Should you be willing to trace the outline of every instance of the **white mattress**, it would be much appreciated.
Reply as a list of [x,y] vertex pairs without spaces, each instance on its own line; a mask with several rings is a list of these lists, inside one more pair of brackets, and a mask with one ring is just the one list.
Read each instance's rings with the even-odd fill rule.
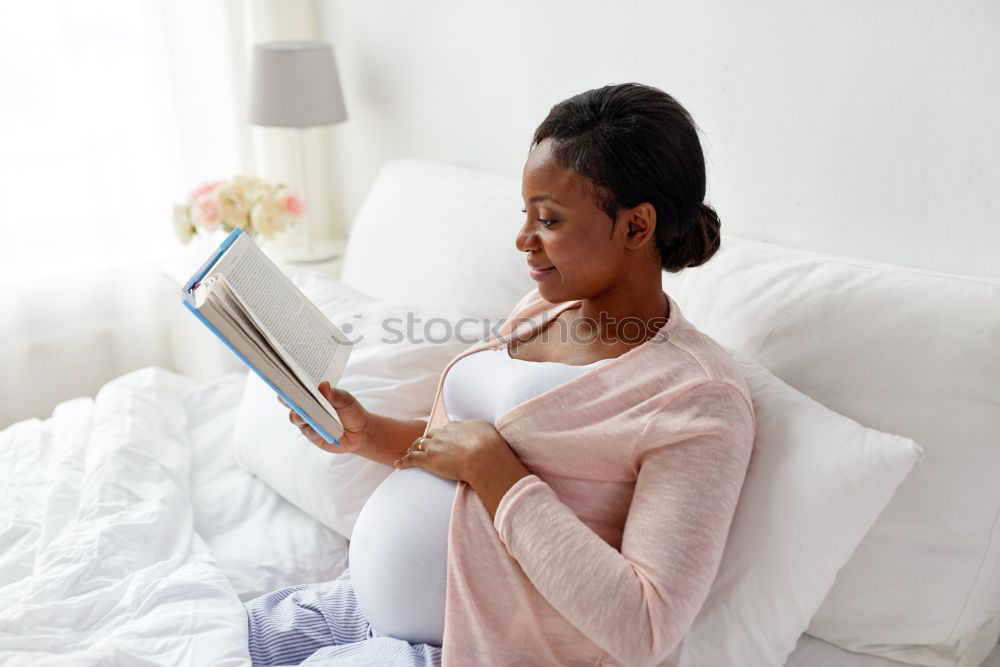
[[[0,433],[0,664],[59,665],[72,655],[74,664],[180,664],[247,665],[246,624],[241,602],[284,586],[334,579],[347,565],[347,541],[290,504],[237,465],[234,455],[233,427],[246,373],[235,373],[201,385],[181,376],[150,367],[111,381],[94,397],[62,402],[49,419],[21,421]],[[850,652],[804,634],[785,667],[895,667],[904,663]],[[1000,646],[983,665],[1000,667]]]

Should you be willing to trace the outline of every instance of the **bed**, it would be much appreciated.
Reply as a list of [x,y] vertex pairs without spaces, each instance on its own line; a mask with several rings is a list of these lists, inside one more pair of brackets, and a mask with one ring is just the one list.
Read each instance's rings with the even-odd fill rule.
[[[94,399],[80,398],[60,404],[49,419],[21,422],[0,433],[0,468],[3,472],[5,519],[0,544],[0,572],[3,576],[0,651],[2,664],[61,664],[69,652],[77,664],[249,665],[242,601],[283,586],[335,578],[347,565],[347,540],[300,511],[238,465],[234,456],[233,427],[246,374],[235,372],[201,384],[162,369],[150,368],[130,373],[107,384]],[[906,663],[849,652],[804,633],[787,667],[897,667]],[[1000,646],[984,665],[1000,667]]]
[[[297,507],[238,463],[234,431],[249,375],[236,371],[203,383],[158,367],[146,367],[110,381],[93,397],[62,402],[48,418],[25,420],[0,431],[0,489],[3,493],[0,532],[0,664],[72,664],[171,665],[249,665],[243,601],[287,585],[335,579],[347,566],[347,539]],[[482,257],[467,245],[450,261],[443,238],[406,237],[412,221],[391,208],[401,199],[412,201],[415,187],[421,192],[466,192],[484,210],[497,210],[499,196],[513,184],[504,179],[445,165],[403,159],[383,171],[357,220],[345,263],[344,282],[377,294],[391,293],[404,302],[418,301],[421,294],[449,294],[448,302],[421,304],[430,307],[453,306],[481,317],[505,311],[527,288],[518,256],[501,258],[492,282],[455,286],[455,276],[481,270]],[[921,657],[911,662],[846,649],[803,632],[785,664],[791,667],[882,667],[931,663]],[[403,259],[380,254],[387,229],[380,223],[392,219],[399,247],[434,249],[408,257],[407,275],[425,274],[421,281],[402,282],[385,264]],[[682,300],[687,290],[704,287],[699,273],[686,283],[676,278],[670,288],[687,312],[710,328],[717,325],[712,312],[700,313]],[[990,634],[992,653],[967,658],[961,667],[1000,667],[1000,647]],[[772,331],[757,349],[765,360],[781,336]],[[475,240],[494,247],[505,230]],[[801,382],[822,397],[823,387]],[[727,331],[718,328],[717,339],[727,338]],[[431,205],[435,216],[448,213]]]

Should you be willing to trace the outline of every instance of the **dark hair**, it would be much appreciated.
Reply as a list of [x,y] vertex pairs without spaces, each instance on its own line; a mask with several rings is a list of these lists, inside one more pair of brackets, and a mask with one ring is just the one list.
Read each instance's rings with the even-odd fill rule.
[[703,264],[718,250],[720,242],[720,220],[713,208],[703,203],[706,190],[705,162],[696,127],[688,111],[670,95],[654,87],[636,83],[625,83],[589,90],[555,104],[534,133],[531,148],[548,138],[553,138],[554,157],[561,165],[582,175],[592,183],[595,202],[614,222],[619,209],[649,202],[656,210],[656,246],[663,269],[671,273]]

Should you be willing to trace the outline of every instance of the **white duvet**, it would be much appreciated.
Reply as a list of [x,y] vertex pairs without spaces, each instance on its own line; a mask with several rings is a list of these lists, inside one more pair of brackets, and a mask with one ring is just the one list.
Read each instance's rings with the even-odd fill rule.
[[335,579],[347,565],[348,541],[293,506],[237,465],[232,432],[247,374],[236,372],[202,384],[160,368],[148,367],[110,381],[92,398],[78,398],[58,404],[50,418],[26,420],[0,431],[0,665],[248,665],[246,617],[241,602],[285,586]]
[[2,523],[0,527],[0,664],[249,665],[246,647],[246,619],[239,597],[194,526],[194,514],[189,495],[191,457],[180,398],[192,385],[188,379],[153,367],[123,376],[105,385],[94,399],[82,398],[60,403],[50,419],[20,422],[0,433],[0,492],[2,496]]

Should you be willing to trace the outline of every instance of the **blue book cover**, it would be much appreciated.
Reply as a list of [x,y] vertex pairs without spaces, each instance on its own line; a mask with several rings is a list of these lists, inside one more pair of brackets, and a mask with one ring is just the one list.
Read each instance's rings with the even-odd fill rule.
[[183,286],[183,304],[210,330],[245,364],[281,397],[283,401],[329,443],[339,446],[341,442],[331,433],[322,427],[312,418],[294,401],[277,387],[273,382],[242,354],[235,347],[195,306],[195,291],[201,282],[232,245],[243,233],[241,228],[237,227],[225,238],[219,246],[206,261]]

